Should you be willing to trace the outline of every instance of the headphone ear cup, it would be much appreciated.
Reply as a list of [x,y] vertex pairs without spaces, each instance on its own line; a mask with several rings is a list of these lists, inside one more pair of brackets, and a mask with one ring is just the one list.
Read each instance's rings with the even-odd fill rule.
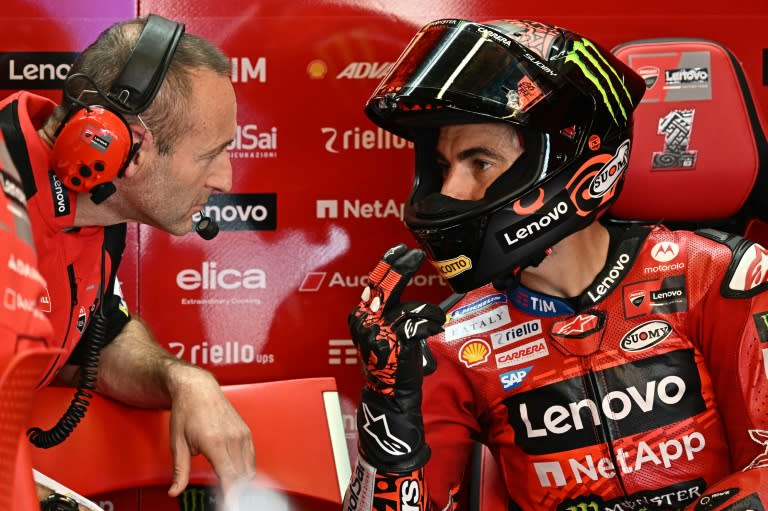
[[51,164],[54,171],[65,186],[75,191],[83,193],[89,192],[99,185],[108,183],[115,179],[127,164],[133,145],[131,130],[123,117],[119,114],[104,107],[95,105],[76,111],[66,119],[59,130],[53,147]]

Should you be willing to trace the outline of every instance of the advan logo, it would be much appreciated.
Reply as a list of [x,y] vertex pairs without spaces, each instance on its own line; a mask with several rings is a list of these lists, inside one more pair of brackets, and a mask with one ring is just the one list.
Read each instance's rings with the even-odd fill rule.
[[642,324],[629,331],[620,341],[620,346],[622,350],[629,352],[637,352],[644,351],[660,343],[664,340],[669,337],[673,330],[671,324],[665,321],[653,320]]
[[393,66],[393,62],[352,62],[345,67],[341,72],[336,75],[336,79],[350,79],[354,80],[367,79],[373,79],[380,80],[385,77]]

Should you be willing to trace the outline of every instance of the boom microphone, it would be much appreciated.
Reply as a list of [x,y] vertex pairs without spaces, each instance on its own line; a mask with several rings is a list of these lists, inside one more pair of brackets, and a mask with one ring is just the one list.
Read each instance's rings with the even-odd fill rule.
[[201,218],[197,223],[195,230],[199,236],[206,240],[211,240],[219,233],[219,227],[217,222],[210,217],[205,215],[204,209],[200,209],[200,214]]

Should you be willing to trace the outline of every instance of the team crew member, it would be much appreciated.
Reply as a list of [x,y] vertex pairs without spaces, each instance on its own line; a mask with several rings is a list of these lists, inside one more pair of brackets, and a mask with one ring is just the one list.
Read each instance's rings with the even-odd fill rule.
[[[56,380],[74,384],[80,380],[78,372],[96,371],[93,355],[98,354],[96,389],[102,394],[132,405],[171,408],[171,447],[174,457],[171,497],[180,494],[188,483],[191,455],[201,453],[209,459],[225,490],[234,482],[254,474],[254,454],[250,431],[210,373],[175,358],[156,343],[147,326],[125,309],[115,277],[124,246],[127,221],[141,222],[179,236],[192,231],[192,215],[201,209],[212,192],[230,190],[233,172],[226,149],[236,133],[236,99],[229,77],[229,60],[207,40],[184,32],[184,26],[157,16],[120,22],[108,29],[76,59],[64,88],[64,101],[60,106],[23,90],[0,101],[0,122],[27,199],[41,275],[47,282],[47,293],[40,305],[53,324],[53,345],[63,347],[71,355],[58,358],[42,378],[41,385]],[[30,432],[36,445],[52,445],[64,439],[71,428],[69,416],[64,427]]]
[[[361,302],[348,319],[362,359],[366,381],[358,411],[359,458],[345,498],[344,510],[455,509],[474,441],[487,444],[497,461],[513,510],[593,510],[764,509],[768,503],[768,383],[767,379],[768,301],[764,248],[741,237],[712,230],[673,232],[661,226],[618,227],[601,216],[618,195],[630,157],[632,113],[645,91],[643,79],[616,58],[582,35],[544,23],[516,20],[480,24],[462,20],[438,20],[421,29],[367,103],[366,112],[377,125],[415,142],[415,181],[405,211],[405,223],[424,250],[399,245],[387,252],[371,274]],[[426,255],[459,294],[443,310],[429,303],[400,302],[401,292]]]

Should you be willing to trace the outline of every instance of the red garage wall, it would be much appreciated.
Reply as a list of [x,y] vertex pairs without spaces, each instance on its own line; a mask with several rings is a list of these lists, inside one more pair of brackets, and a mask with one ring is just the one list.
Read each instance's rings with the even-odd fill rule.
[[[67,60],[114,20],[154,12],[186,23],[187,29],[219,44],[232,59],[232,79],[239,99],[238,136],[230,152],[235,172],[233,191],[212,199],[207,212],[219,221],[223,232],[209,243],[192,234],[179,239],[146,227],[133,227],[121,275],[131,308],[150,324],[160,343],[177,356],[211,369],[224,384],[332,374],[338,382],[351,450],[356,436],[353,416],[361,380],[355,352],[347,332],[346,316],[357,300],[366,273],[382,252],[399,241],[413,242],[399,219],[411,175],[411,154],[407,143],[376,129],[361,112],[366,98],[419,26],[441,16],[486,19],[509,17],[540,19],[578,30],[609,47],[638,38],[695,37],[715,40],[730,48],[744,65],[764,118],[768,118],[768,42],[763,33],[768,20],[768,2],[745,0],[701,6],[698,0],[632,2],[565,2],[517,4],[501,0],[437,1],[292,1],[214,0],[81,1],[73,8],[69,2],[6,0],[0,26],[0,95],[17,88],[34,88],[54,98]],[[439,300],[451,292],[430,268],[424,268],[407,291],[407,298]],[[54,76],[41,76],[43,63],[53,63]]]

